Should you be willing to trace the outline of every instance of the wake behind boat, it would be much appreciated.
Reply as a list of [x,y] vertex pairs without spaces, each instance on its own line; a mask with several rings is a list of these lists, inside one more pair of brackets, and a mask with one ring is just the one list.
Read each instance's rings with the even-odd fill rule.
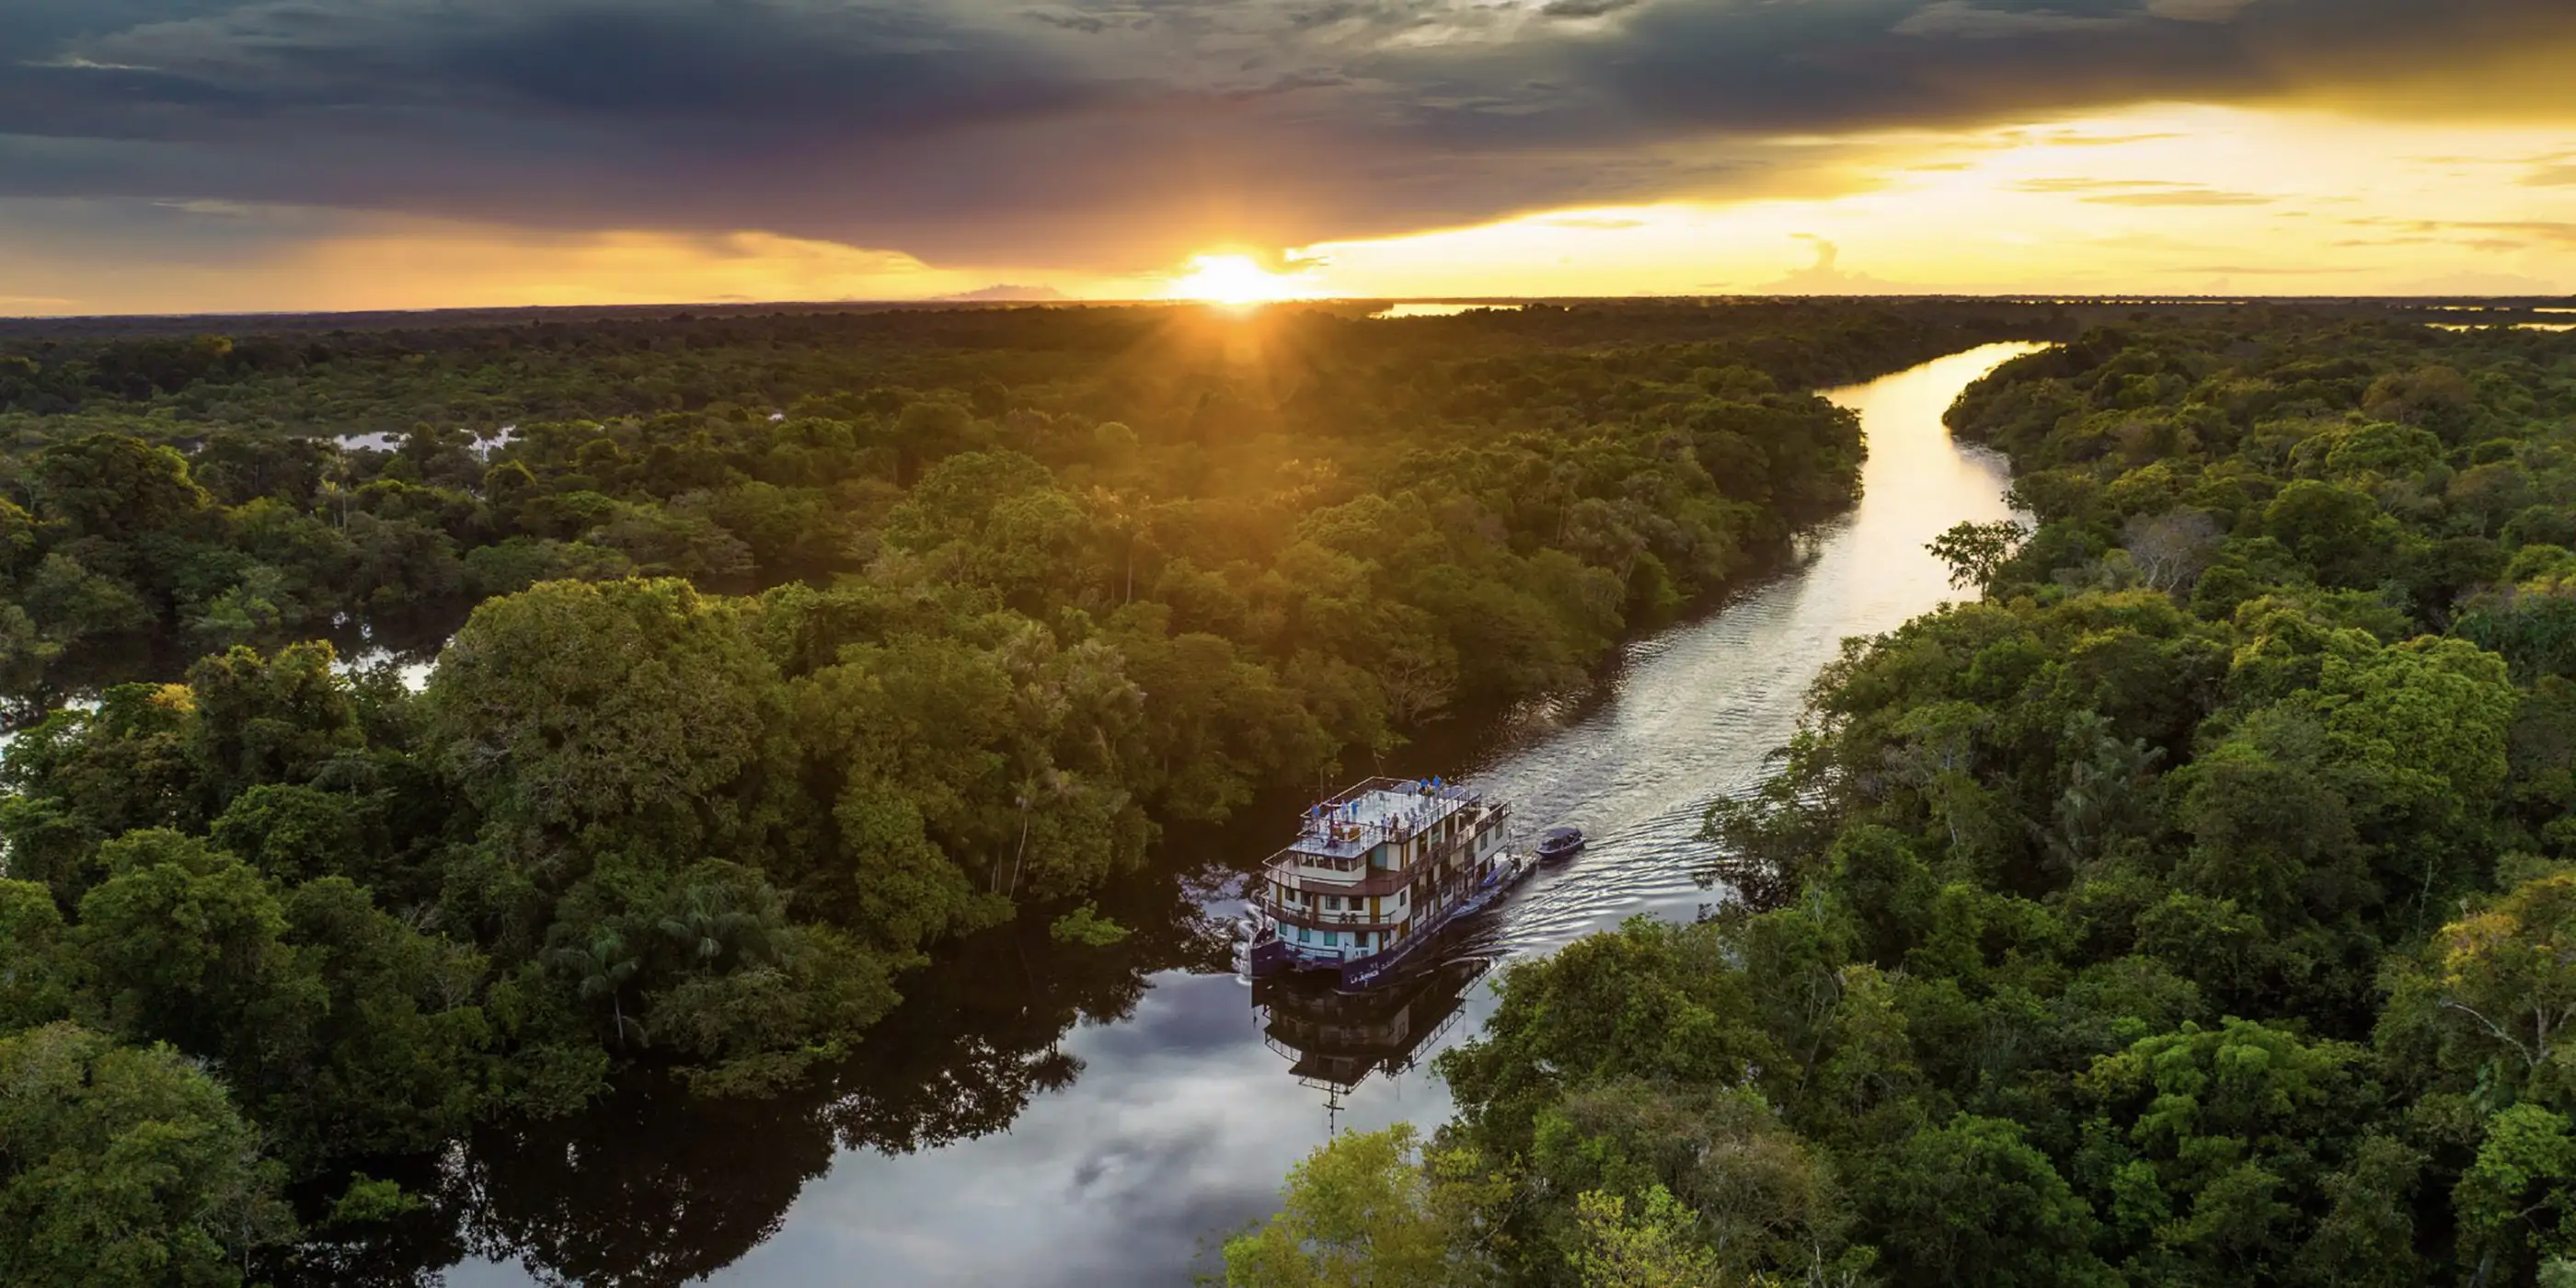
[[1503,852],[1503,826],[1509,809],[1476,791],[1443,781],[1373,778],[1345,790],[1308,809],[1298,837],[1263,866],[1246,900],[1253,927],[1241,958],[1246,973],[1256,978],[1298,971],[1336,971],[1345,989],[1376,983],[1455,918],[1485,906],[1532,871],[1534,863]]

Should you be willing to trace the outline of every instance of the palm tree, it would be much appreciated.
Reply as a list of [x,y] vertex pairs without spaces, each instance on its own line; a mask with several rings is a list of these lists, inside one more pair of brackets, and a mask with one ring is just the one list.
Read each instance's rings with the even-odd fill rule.
[[611,1001],[613,1018],[621,1050],[624,1046],[631,1030],[638,1045],[646,1044],[646,1036],[640,1023],[622,1014],[622,987],[639,969],[640,959],[627,953],[622,937],[614,928],[602,927],[586,945],[573,945],[557,948],[551,956],[556,964],[570,970],[578,982],[578,995],[587,1001],[605,995]]
[[682,898],[682,909],[661,921],[658,928],[700,966],[712,966],[731,951],[741,958],[766,955],[778,908],[745,908],[729,891],[718,885],[700,883],[689,886]]

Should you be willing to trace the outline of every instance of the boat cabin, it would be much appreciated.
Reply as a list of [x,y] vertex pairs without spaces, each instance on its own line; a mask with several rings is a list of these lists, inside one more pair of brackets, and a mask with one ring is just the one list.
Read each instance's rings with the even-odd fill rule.
[[1265,930],[1295,958],[1309,965],[1335,965],[1399,949],[1445,922],[1457,905],[1488,888],[1503,846],[1505,808],[1476,791],[1438,780],[1373,778],[1338,793],[1308,809],[1297,838],[1266,862],[1248,900]]

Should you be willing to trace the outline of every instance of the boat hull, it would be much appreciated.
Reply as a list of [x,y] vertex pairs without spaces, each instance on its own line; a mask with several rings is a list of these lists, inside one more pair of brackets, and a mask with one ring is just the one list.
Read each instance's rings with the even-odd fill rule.
[[1272,936],[1250,944],[1242,957],[1245,973],[1253,979],[1309,972],[1335,974],[1342,989],[1359,990],[1387,983],[1417,952],[1457,921],[1490,905],[1533,872],[1536,864],[1523,859],[1499,866],[1487,881],[1441,911],[1430,922],[1399,945],[1366,956],[1350,957],[1299,950],[1298,946]]

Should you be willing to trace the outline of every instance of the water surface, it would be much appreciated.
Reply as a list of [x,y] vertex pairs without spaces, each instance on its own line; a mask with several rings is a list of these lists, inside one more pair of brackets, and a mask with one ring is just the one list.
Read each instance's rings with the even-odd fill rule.
[[[1453,945],[1450,965],[1404,991],[1357,1003],[1305,991],[1255,990],[1229,973],[1197,910],[1235,911],[1229,878],[1267,852],[1240,828],[1208,839],[1241,850],[1108,907],[1143,940],[1093,958],[1055,952],[1025,930],[965,947],[977,956],[907,980],[908,1005],[870,1040],[873,1064],[777,1104],[704,1108],[669,1094],[628,1096],[574,1121],[479,1137],[451,1166],[485,1207],[468,1239],[484,1253],[449,1270],[451,1285],[708,1282],[740,1288],[822,1285],[1095,1287],[1181,1284],[1205,1268],[1208,1236],[1267,1214],[1285,1171],[1333,1129],[1441,1121],[1448,1099],[1422,1062],[1476,1027],[1493,1004],[1481,964],[1542,952],[1640,913],[1687,920],[1717,896],[1692,879],[1708,848],[1693,838],[1706,804],[1758,782],[1768,753],[1791,735],[1810,684],[1848,636],[1882,633],[1956,595],[1923,545],[1951,524],[2007,517],[2002,460],[1951,442],[1939,418],[1966,383],[2033,345],[1994,345],[1827,395],[1860,414],[1870,445],[1862,504],[1806,540],[1795,564],[1708,617],[1630,645],[1612,683],[1588,699],[1535,705],[1478,732],[1477,746],[1416,749],[1445,763],[1393,766],[1400,772],[1448,774],[1514,801],[1521,832],[1572,822],[1593,838],[1587,853],[1543,874]],[[1267,830],[1293,831],[1293,805]]]

